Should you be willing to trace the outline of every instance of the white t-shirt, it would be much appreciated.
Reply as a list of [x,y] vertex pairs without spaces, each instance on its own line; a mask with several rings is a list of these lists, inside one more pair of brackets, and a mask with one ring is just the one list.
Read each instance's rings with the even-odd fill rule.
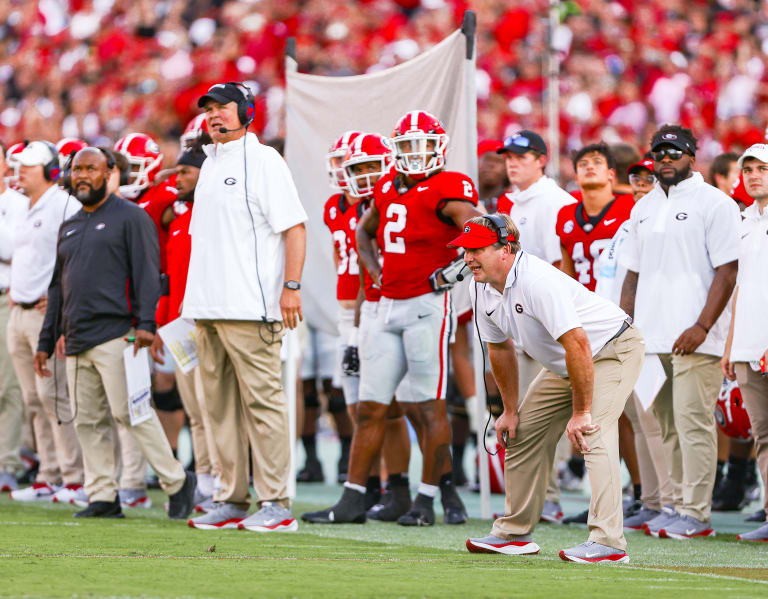
[[28,210],[29,200],[26,196],[10,188],[6,188],[0,196],[0,290],[5,290],[10,286],[11,276],[11,268],[9,263],[12,257],[17,231]]
[[28,207],[16,231],[11,268],[11,281],[10,298],[17,303],[32,303],[46,295],[52,276],[55,265],[59,229],[62,223],[80,210],[82,204],[55,183],[39,198],[31,208]]
[[[207,157],[201,169],[195,193],[195,206],[190,224],[191,252],[187,283],[182,312],[183,317],[197,319],[282,320],[279,303],[284,281],[285,255],[284,231],[306,221],[307,217],[286,163],[276,150],[260,143],[255,134],[247,133],[244,137],[231,142],[204,146]],[[247,178],[247,204],[245,187]]]
[[629,221],[625,221],[616,232],[610,243],[598,256],[596,269],[597,277],[595,293],[611,301],[620,306],[621,291],[627,270],[619,261],[620,252],[629,234]]
[[[634,317],[645,338],[648,353],[670,353],[674,343],[683,331],[695,324],[704,306],[717,267],[738,259],[739,210],[733,199],[704,181],[700,173],[694,172],[691,177],[670,188],[668,197],[658,184],[634,205],[629,222],[629,235],[619,258],[620,264],[629,270],[639,273]],[[698,353],[722,356],[729,323],[729,315],[724,312],[712,327],[703,344],[697,349]]]
[[556,219],[559,211],[563,206],[577,202],[575,198],[558,186],[554,180],[546,176],[542,176],[538,181],[522,191],[516,189],[506,194],[506,198],[513,203],[509,213],[520,233],[520,242],[523,250],[552,264],[562,259],[560,240],[556,233]]
[[741,224],[739,258],[739,269],[737,282],[738,292],[734,322],[734,333],[732,342],[730,360],[734,362],[758,361],[768,348],[768,207],[760,215],[756,202],[745,209],[742,214],[744,219]]
[[589,340],[592,356],[596,355],[619,330],[627,316],[620,308],[592,292],[569,276],[545,261],[522,251],[517,256],[507,278],[503,295],[487,284],[472,282],[470,293],[477,320],[481,341],[499,343],[510,338],[547,369],[560,376],[567,376],[564,347],[556,340],[568,331],[581,326]]

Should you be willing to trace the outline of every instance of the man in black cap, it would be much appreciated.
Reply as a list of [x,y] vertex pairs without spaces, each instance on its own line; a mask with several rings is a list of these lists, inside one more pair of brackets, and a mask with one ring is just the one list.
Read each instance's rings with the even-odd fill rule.
[[622,290],[621,307],[634,317],[646,340],[646,353],[657,355],[668,378],[652,405],[661,428],[665,452],[670,456],[670,475],[673,487],[673,504],[664,506],[660,515],[645,523],[647,531],[653,536],[681,539],[714,535],[710,520],[711,499],[716,467],[716,434],[714,407],[722,380],[719,364],[728,331],[728,318],[721,316],[735,285],[739,244],[739,210],[731,198],[706,182],[700,173],[694,171],[696,140],[691,131],[680,126],[664,125],[653,135],[651,145],[654,173],[658,182],[634,207],[630,217],[628,239],[618,259],[627,270]]

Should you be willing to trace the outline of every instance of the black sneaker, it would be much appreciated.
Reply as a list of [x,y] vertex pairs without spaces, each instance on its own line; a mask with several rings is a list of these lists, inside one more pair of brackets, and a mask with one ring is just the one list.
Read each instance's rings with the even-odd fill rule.
[[381,502],[382,498],[382,494],[380,486],[376,485],[375,487],[367,487],[365,495],[364,494],[365,510],[367,511],[373,507]]
[[174,494],[169,496],[169,502],[168,515],[169,519],[186,519],[193,510],[195,506],[195,493],[197,486],[197,482],[196,475],[191,472],[186,472],[186,477],[182,488]]
[[589,513],[587,509],[581,513],[567,518],[563,518],[562,523],[565,524],[587,524],[588,516]]
[[755,512],[751,515],[744,519],[747,522],[766,522],[766,511],[761,509]]
[[296,478],[297,482],[310,483],[324,483],[324,476],[321,463],[317,460],[307,460],[303,469],[298,473]]
[[301,519],[306,522],[320,524],[351,523],[357,523],[361,524],[366,523],[365,496],[358,491],[345,487],[342,496],[338,502],[333,506],[324,510],[313,512],[309,512],[302,514]]
[[743,478],[737,479],[726,475],[717,493],[712,502],[712,510],[717,511],[740,511],[746,504],[745,491]]
[[121,508],[119,497],[116,497],[113,502],[101,501],[96,501],[90,502],[86,508],[72,515],[78,518],[124,518]]
[[468,518],[465,507],[453,484],[443,484],[441,487],[441,501],[444,512],[444,523],[451,525],[465,524]]
[[390,488],[386,491],[382,499],[382,503],[372,508],[368,511],[368,517],[379,521],[392,522],[396,521],[411,509],[412,504],[409,487],[405,486],[398,486]]
[[433,498],[418,493],[409,511],[397,519],[398,524],[404,526],[431,526],[435,524],[435,517],[433,505]]

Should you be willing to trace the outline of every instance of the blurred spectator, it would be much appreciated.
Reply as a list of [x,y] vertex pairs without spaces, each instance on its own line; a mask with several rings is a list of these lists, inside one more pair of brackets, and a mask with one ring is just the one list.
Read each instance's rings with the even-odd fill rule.
[[730,195],[739,180],[740,170],[737,163],[739,155],[734,152],[726,152],[715,157],[710,166],[709,173],[709,183],[717,188],[724,193]]

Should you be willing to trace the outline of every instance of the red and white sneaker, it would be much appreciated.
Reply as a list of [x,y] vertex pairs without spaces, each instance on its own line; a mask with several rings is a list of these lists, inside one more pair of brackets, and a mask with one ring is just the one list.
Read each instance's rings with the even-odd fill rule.
[[659,537],[680,540],[686,540],[697,537],[702,537],[715,536],[715,532],[711,525],[711,521],[702,521],[688,515],[680,515],[677,519],[673,520],[659,530]]
[[288,509],[276,504],[266,501],[262,503],[260,510],[238,523],[237,528],[240,530],[246,530],[258,532],[293,532],[298,530],[298,523]]
[[565,516],[559,503],[555,503],[550,501],[545,501],[543,507],[540,519],[541,522],[546,522],[556,524],[561,524],[564,517]]
[[83,490],[83,485],[79,484],[69,484],[62,487],[55,492],[51,499],[55,503],[59,503],[71,505],[75,505],[75,500],[81,500],[84,498],[86,503],[89,501]]
[[588,564],[604,562],[615,563],[627,563],[630,561],[628,556],[625,551],[620,550],[591,541],[587,541],[573,548],[562,550],[559,553],[560,558],[565,561]]
[[58,488],[45,482],[39,482],[23,489],[11,491],[8,495],[12,500],[26,502],[30,502],[51,501]]
[[468,538],[465,545],[470,553],[499,553],[507,555],[530,555],[539,553],[540,548],[537,544],[533,542],[530,536],[519,536],[509,540],[500,538],[493,535],[490,535],[484,538]]
[[247,511],[241,509],[230,503],[216,503],[214,508],[203,515],[188,520],[189,527],[205,530],[237,529],[239,524],[248,516]]

